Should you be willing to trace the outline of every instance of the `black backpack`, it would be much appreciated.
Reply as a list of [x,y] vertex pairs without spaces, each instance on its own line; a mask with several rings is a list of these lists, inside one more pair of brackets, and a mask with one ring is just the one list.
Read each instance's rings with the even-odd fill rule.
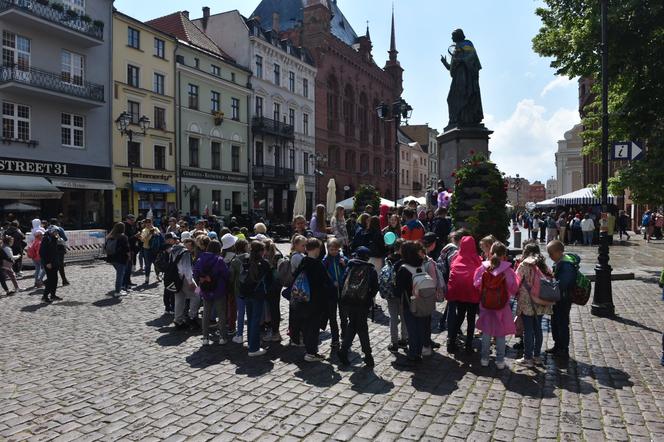
[[341,302],[344,303],[356,305],[365,305],[368,303],[369,291],[370,272],[375,272],[374,266],[368,265],[354,265],[349,268],[349,273],[346,278],[341,295]]
[[174,256],[171,254],[166,254],[168,261],[164,271],[164,275],[163,278],[165,291],[172,293],[176,293],[182,290],[184,282],[183,278],[179,275],[178,265],[183,256],[188,253],[185,249],[181,249]]
[[153,264],[156,272],[159,273],[165,273],[168,267],[169,262],[170,258],[170,254],[168,250],[161,250],[157,255]]

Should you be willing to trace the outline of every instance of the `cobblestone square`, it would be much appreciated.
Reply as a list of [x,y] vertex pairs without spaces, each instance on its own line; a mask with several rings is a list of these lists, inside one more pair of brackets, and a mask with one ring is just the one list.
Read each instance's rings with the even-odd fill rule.
[[[601,319],[590,315],[590,306],[572,308],[572,358],[565,366],[547,357],[544,368],[528,369],[515,366],[516,352],[508,349],[508,369],[480,368],[478,353],[453,359],[444,350],[446,335],[434,328],[434,340],[444,345],[415,371],[403,370],[387,350],[389,335],[384,301],[369,329],[377,365],[373,371],[363,368],[358,342],[353,348],[353,368],[339,369],[336,357],[323,363],[303,363],[303,350],[286,347],[287,341],[270,345],[266,357],[248,359],[246,349],[232,343],[201,348],[198,335],[176,331],[162,313],[161,287],[155,284],[119,300],[105,295],[112,289],[113,269],[102,262],[67,267],[72,285],[58,290],[64,300],[47,306],[41,303],[38,290],[0,298],[2,328],[0,406],[0,440],[85,440],[375,440],[664,440],[664,368],[660,367],[663,305],[655,271],[664,254],[662,246],[637,243],[631,247],[612,248],[615,268],[639,270],[635,281],[614,282],[614,300],[620,319]],[[329,335],[323,332],[321,353],[330,356]],[[592,259],[595,249],[580,250],[587,261]],[[545,333],[545,347],[553,344],[549,332]],[[288,321],[282,323],[283,336]]]

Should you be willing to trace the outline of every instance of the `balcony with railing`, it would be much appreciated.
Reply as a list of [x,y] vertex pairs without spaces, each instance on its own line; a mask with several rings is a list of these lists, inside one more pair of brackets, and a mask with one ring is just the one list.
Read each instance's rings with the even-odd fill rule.
[[294,126],[287,123],[264,117],[254,117],[252,120],[252,128],[253,132],[266,134],[280,137],[292,140],[295,138],[294,131]]
[[284,183],[284,184],[293,182],[295,178],[295,174],[294,170],[281,167],[269,166],[264,165],[262,166],[254,166],[252,170],[253,178],[256,180],[266,180],[276,182]]
[[81,15],[71,9],[67,9],[61,4],[50,3],[45,0],[0,0],[0,15],[3,19],[11,21],[20,26],[32,26],[36,25],[42,29],[45,25],[52,25],[45,32],[58,34],[62,37],[76,41],[84,47],[89,47],[102,44],[104,35],[104,23],[98,20],[94,20],[85,14]]
[[94,106],[101,106],[104,102],[104,86],[84,81],[77,77],[71,77],[67,74],[50,72],[31,67],[30,68],[15,65],[0,67],[0,89],[16,89],[26,93],[34,92],[37,97],[50,96],[58,101],[82,103]]

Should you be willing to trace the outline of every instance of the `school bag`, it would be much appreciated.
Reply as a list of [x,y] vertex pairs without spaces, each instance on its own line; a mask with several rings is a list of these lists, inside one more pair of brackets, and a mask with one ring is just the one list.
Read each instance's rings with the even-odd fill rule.
[[176,293],[182,290],[184,279],[180,274],[178,269],[178,265],[180,261],[187,252],[185,249],[182,249],[177,251],[175,255],[171,254],[168,255],[168,261],[163,273],[164,289],[170,293]]
[[109,258],[115,255],[117,250],[117,239],[115,238],[110,238],[106,241],[105,248],[106,257]]
[[346,276],[340,299],[342,303],[358,305],[366,305],[368,301],[369,285],[369,272],[374,270],[372,265],[353,265],[349,267],[348,275]]
[[240,296],[243,297],[252,294],[256,287],[256,282],[250,278],[250,264],[249,255],[245,254],[235,258],[240,260],[241,268],[240,273],[238,277],[239,284]]
[[424,267],[426,271],[434,280],[436,288],[436,300],[440,302],[444,301],[447,290],[447,286],[444,280],[443,275],[441,271],[436,262],[431,259],[425,262]]
[[311,298],[311,287],[305,272],[302,271],[298,273],[294,280],[293,284],[290,291],[290,301],[291,305],[297,304],[301,304],[310,302]]
[[415,267],[405,264],[402,266],[411,273],[412,279],[412,295],[409,301],[410,306],[410,310],[413,316],[421,318],[430,316],[435,309],[436,297],[436,283],[423,266]]
[[154,233],[150,239],[149,243],[149,247],[152,252],[157,253],[160,251],[164,243],[164,239],[162,235],[159,233]]
[[387,258],[385,265],[381,269],[379,277],[379,293],[383,299],[395,299],[396,279],[396,274],[393,263]]
[[[535,294],[541,299],[545,301],[552,302],[557,302],[561,300],[561,293],[558,282],[554,279],[550,279],[545,276],[537,266],[535,266],[534,273],[534,278],[537,278],[539,285],[539,290]],[[535,290],[535,287],[531,288]]]
[[281,256],[278,261],[277,266],[277,279],[279,283],[282,287],[290,286],[293,282],[293,275],[291,272],[291,267],[290,258]]
[[156,256],[155,260],[153,264],[156,272],[159,273],[164,273],[167,269],[170,257],[169,251],[165,250],[161,250],[163,251],[158,252]]
[[575,286],[571,294],[571,299],[572,303],[582,306],[586,305],[588,303],[592,289],[591,281],[580,271],[580,258],[574,255],[566,254],[563,259],[564,261],[574,265],[576,272]]
[[507,287],[505,275],[502,273],[495,275],[487,269],[482,275],[481,286],[481,306],[488,310],[499,310],[505,307],[509,300],[509,295],[507,291]]

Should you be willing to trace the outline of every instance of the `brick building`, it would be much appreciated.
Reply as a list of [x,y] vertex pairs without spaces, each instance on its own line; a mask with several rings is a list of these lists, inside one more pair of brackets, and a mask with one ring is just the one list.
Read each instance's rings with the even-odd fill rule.
[[539,181],[536,181],[529,185],[528,196],[527,201],[537,203],[546,200],[546,188],[544,184]]
[[380,103],[394,103],[402,93],[402,70],[397,55],[394,22],[393,18],[389,58],[383,69],[375,62],[372,53],[372,44],[368,27],[364,36],[358,36],[339,8],[335,0],[283,0],[279,2],[263,0],[254,12],[253,17],[260,19],[265,27],[268,23],[279,23],[282,35],[307,48],[314,58],[317,69],[315,92],[316,157],[322,176],[317,180],[318,196],[326,195],[328,178],[335,178],[337,186],[337,200],[349,197],[363,184],[373,184],[385,198],[394,197],[394,185],[398,169],[394,122],[380,120],[375,110]]

